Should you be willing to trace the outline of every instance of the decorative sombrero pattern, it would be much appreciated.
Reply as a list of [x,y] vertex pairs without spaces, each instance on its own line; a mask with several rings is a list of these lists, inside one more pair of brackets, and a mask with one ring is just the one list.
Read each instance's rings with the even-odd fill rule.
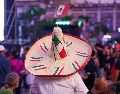
[[82,39],[74,37],[70,35],[63,35],[62,31],[60,27],[54,27],[54,29],[52,33],[52,35],[44,37],[36,42],[31,48],[28,52],[26,56],[25,65],[25,69],[26,67],[27,71],[34,75],[39,76],[55,76],[53,77],[67,76],[71,75],[77,72],[83,68],[87,63],[90,58],[92,50],[91,46],[85,41]]

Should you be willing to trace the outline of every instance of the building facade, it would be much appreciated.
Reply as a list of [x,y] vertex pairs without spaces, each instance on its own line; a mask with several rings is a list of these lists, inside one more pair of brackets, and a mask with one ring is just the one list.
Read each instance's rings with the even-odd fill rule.
[[[107,25],[110,29],[111,30],[116,31],[119,26],[120,28],[120,4],[115,3],[109,4],[96,4],[82,3],[84,4],[71,5],[71,6],[68,12],[68,15],[80,16],[81,15],[88,16],[92,17],[90,18],[93,19],[99,22],[103,22],[107,24]],[[23,12],[27,11],[30,6],[36,7],[40,7],[45,8],[47,12],[46,13],[44,16],[46,17],[44,18],[51,19],[49,18],[53,18],[56,17],[52,15],[55,15],[55,12],[57,5],[56,5],[53,3],[48,2],[46,3],[42,2],[45,0],[39,1],[41,0],[16,0],[16,10]]]
[[[95,3],[84,2],[80,3],[76,3],[72,2],[75,1],[73,0],[72,1],[70,8],[67,15],[72,15],[76,17],[81,16],[86,16],[90,17],[90,22],[94,24],[94,22],[101,23],[105,24],[107,28],[108,28],[110,33],[112,33],[113,36],[120,36],[120,32],[119,34],[118,29],[120,26],[120,2],[116,3],[115,0],[113,1],[115,2],[108,4],[110,3],[99,3],[101,2]],[[18,28],[16,32],[19,32],[20,33],[18,37],[22,36],[22,31],[23,33],[22,26],[22,19],[20,19],[20,15],[21,13],[25,13],[31,6],[35,8],[42,8],[46,10],[46,14],[42,15],[42,19],[49,19],[47,20],[54,18],[55,18],[55,12],[58,5],[59,4],[52,2],[55,0],[16,0],[15,3],[16,14],[17,20],[18,18],[16,25],[17,23]],[[94,27],[91,26],[91,29],[94,30]],[[31,22],[31,24],[34,24],[34,22]],[[85,0],[83,1],[88,1],[86,0]],[[40,17],[39,19],[41,19]]]

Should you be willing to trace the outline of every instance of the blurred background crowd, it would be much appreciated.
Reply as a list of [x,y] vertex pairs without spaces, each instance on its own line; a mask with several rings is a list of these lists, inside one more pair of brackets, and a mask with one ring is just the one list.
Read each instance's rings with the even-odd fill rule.
[[[80,73],[82,77],[84,82],[90,91],[89,94],[92,94],[92,92],[95,92],[94,87],[98,87],[99,92],[106,92],[105,87],[108,84],[112,84],[113,87],[109,87],[117,94],[120,94],[120,38],[120,0],[92,0],[94,1],[88,0],[33,0],[5,0],[5,19],[4,40],[0,41],[0,87],[5,86],[5,79],[7,74],[11,72],[15,72],[19,75],[20,79],[18,87],[14,90],[15,94],[29,94],[30,84],[31,86],[34,76],[30,74],[25,70],[24,65],[25,55],[32,45],[36,41],[46,35],[50,34],[52,31],[54,26],[60,26],[64,33],[68,33],[81,38],[88,41],[91,45],[93,49],[92,56],[88,63],[85,67]],[[56,7],[60,4],[68,4],[69,1],[70,7],[68,13],[61,17],[56,17],[55,15]],[[101,94],[111,94],[109,93],[98,93]]]

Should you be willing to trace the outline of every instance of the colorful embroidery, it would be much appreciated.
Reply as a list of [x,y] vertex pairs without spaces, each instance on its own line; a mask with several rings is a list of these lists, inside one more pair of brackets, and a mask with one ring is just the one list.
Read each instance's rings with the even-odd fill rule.
[[44,57],[30,57],[33,59],[40,59],[40,60]]
[[29,61],[35,62],[37,62],[42,61],[40,60],[44,57],[30,57],[33,59]]
[[72,43],[73,42],[69,43],[66,47],[70,46]]
[[48,67],[41,67],[43,68],[34,69],[37,70],[46,69]]
[[59,74],[63,71],[64,67],[59,71],[58,75],[61,75]]
[[75,70],[77,70],[76,66],[72,63],[73,66]]
[[82,52],[74,51],[77,53],[87,55],[86,53],[80,53]]
[[76,55],[84,57],[88,57],[89,56],[85,53],[83,53],[75,51],[77,54]]
[[68,42],[65,43],[68,44]]
[[43,66],[45,65],[37,65],[39,66],[34,66],[31,68],[35,68]]
[[46,52],[41,45],[40,46],[41,50],[45,52]]
[[87,55],[77,54],[76,55],[84,57],[88,57],[88,55],[86,56]]
[[56,72],[52,75],[54,75],[58,72],[59,68],[59,67],[54,71]]
[[33,62],[38,62],[42,60],[29,60]]
[[80,69],[80,67],[77,61],[75,61],[75,63]]
[[64,38],[62,38],[64,43],[65,43],[65,42]]
[[45,49],[48,51],[48,49],[45,44],[44,42],[43,44]]

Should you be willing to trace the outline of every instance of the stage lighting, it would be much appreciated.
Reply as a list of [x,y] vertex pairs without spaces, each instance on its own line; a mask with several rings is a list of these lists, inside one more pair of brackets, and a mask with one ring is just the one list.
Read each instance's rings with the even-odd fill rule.
[[54,24],[61,25],[70,25],[70,21],[56,21],[56,23]]
[[118,32],[120,32],[120,26],[118,29]]
[[0,41],[3,41],[4,39],[4,0],[0,0]]

